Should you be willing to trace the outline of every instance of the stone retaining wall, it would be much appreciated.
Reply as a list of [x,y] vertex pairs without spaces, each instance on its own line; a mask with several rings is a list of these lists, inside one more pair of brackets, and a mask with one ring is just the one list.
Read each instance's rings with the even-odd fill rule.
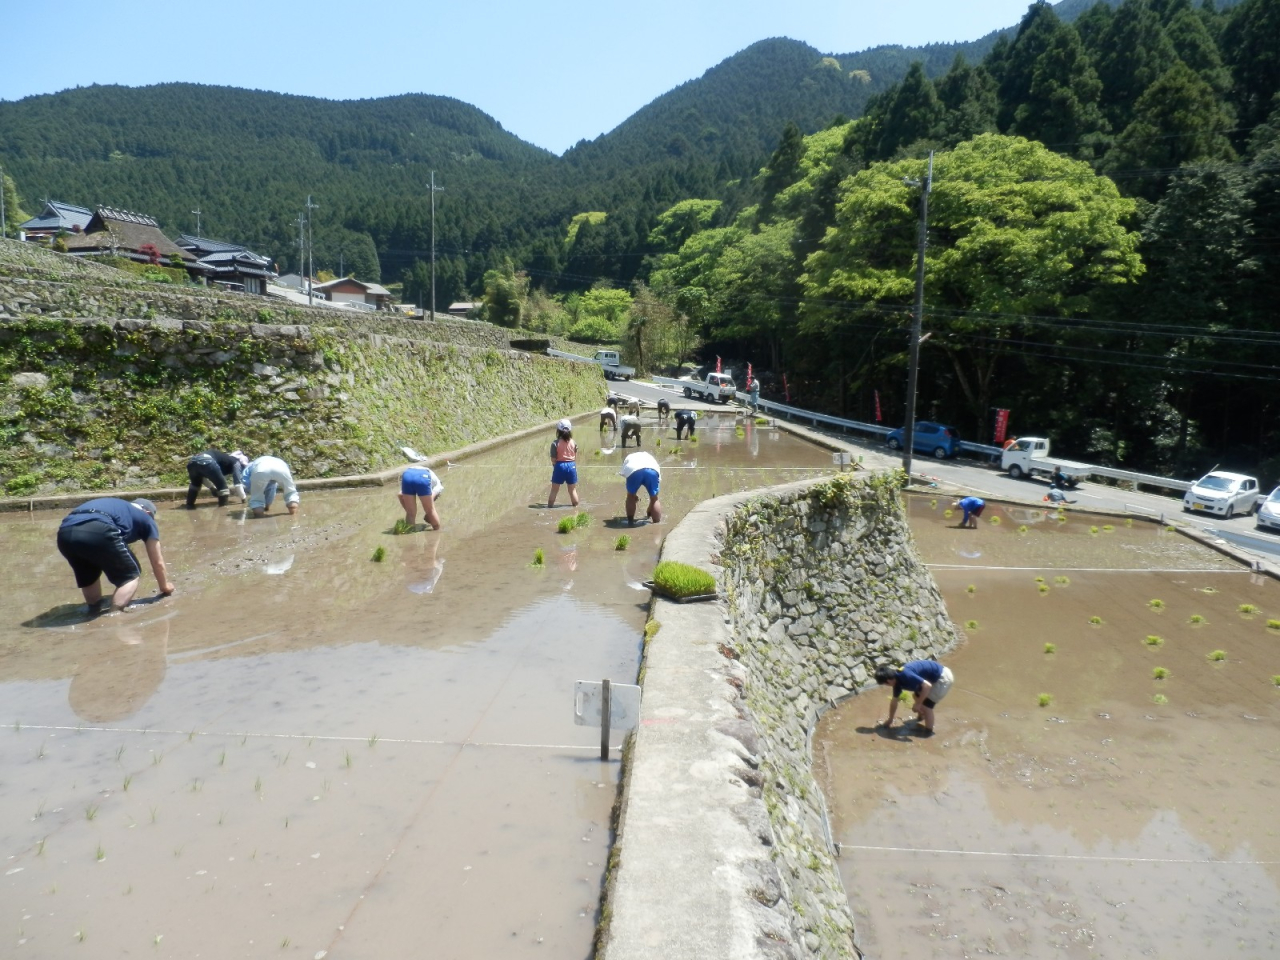
[[28,316],[0,323],[0,494],[23,497],[91,488],[162,486],[184,482],[186,458],[207,446],[279,455],[291,463],[298,478],[362,474],[404,462],[399,447],[408,444],[428,454],[515,431],[534,423],[598,408],[607,390],[597,367],[508,350],[368,334],[346,334],[305,325],[213,322],[203,320]]
[[939,655],[957,640],[938,589],[914,549],[897,491],[899,477],[888,473],[790,485],[759,494],[719,498],[697,507],[668,537],[662,557],[703,566],[718,564],[727,610],[655,600],[654,618],[662,624],[646,647],[642,720],[632,749],[600,940],[603,960],[640,960],[645,957],[848,958],[856,956],[852,915],[827,841],[825,804],[812,774],[809,737],[822,707],[868,686],[876,665]]

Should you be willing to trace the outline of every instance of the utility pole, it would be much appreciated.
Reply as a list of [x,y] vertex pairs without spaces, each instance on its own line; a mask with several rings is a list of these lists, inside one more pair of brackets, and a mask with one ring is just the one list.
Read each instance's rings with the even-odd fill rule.
[[931,190],[934,153],[930,150],[927,175],[923,181],[903,180],[909,186],[919,186],[921,190],[915,289],[915,300],[909,348],[909,360],[903,464],[909,482],[912,466],[916,413],[916,399],[920,348],[923,332],[925,258],[927,243],[928,217],[928,200]]
[[299,227],[299,238],[300,260],[299,270],[300,282],[305,282],[307,273],[306,266],[306,257],[305,236],[304,232],[305,224],[305,217],[301,215],[294,221]]
[[197,231],[196,235],[198,238],[201,234],[201,221],[200,219],[202,211],[198,208],[191,211],[190,212],[197,216]]
[[434,171],[431,171],[430,185],[431,195],[431,294],[430,299],[431,317],[433,321],[436,310],[436,263],[435,240],[435,195],[437,191],[443,191],[444,188],[437,188],[434,179]]
[[7,238],[7,221],[4,198],[5,176],[1,167],[0,170],[0,238]]
[[319,205],[313,204],[311,195],[308,195],[306,204],[307,212],[307,232],[308,272],[309,276],[308,289],[308,304],[312,305],[313,301],[312,297],[314,269],[313,258],[314,251],[313,246],[312,210],[317,209]]

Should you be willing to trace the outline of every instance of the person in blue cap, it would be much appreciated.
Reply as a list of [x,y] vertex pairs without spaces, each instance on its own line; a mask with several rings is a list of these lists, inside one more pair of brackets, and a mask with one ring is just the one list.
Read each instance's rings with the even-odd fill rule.
[[70,565],[91,614],[99,611],[103,594],[101,579],[103,574],[115,588],[110,601],[110,609],[113,613],[125,610],[133,600],[140,582],[141,571],[137,559],[128,544],[142,540],[161,595],[170,596],[176,588],[169,579],[159,540],[155,503],[142,497],[131,502],[117,498],[97,498],[75,507],[63,520],[57,534],[57,548]]

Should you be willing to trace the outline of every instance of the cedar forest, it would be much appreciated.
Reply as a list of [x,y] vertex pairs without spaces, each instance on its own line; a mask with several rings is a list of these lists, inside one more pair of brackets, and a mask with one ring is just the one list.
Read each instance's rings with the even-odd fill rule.
[[903,409],[921,188],[932,152],[919,415],[955,424],[966,438],[989,442],[995,409],[1011,408],[1013,429],[1050,435],[1064,455],[1187,476],[1219,464],[1257,473],[1266,486],[1280,476],[1280,318],[1273,291],[1280,268],[1280,0],[1193,4],[1190,0],[1034,3],[1016,27],[967,43],[829,56],[791,39],[764,40],[647,105],[612,132],[556,156],[521,141],[475,107],[427,94],[344,102],[184,83],[135,88],[92,86],[0,104],[0,149],[8,208],[40,209],[37,197],[134,209],[156,216],[171,234],[194,231],[190,209],[203,210],[206,236],[242,242],[297,270],[297,218],[307,193],[320,201],[313,225],[316,267],[402,285],[405,301],[424,302],[430,278],[430,171],[437,173],[437,301],[482,299],[484,318],[514,328],[621,345],[627,362],[652,373],[722,357],[740,373],[751,360],[769,398],[783,395],[809,408],[897,425]]

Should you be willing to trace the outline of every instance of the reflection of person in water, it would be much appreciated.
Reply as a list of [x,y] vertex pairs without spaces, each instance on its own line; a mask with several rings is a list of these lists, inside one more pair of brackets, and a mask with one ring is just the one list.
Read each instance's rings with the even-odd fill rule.
[[79,719],[92,723],[104,723],[122,720],[136,713],[158,689],[166,673],[169,616],[149,624],[127,623],[106,635],[84,636],[84,657],[78,657],[68,692],[69,704]]
[[913,710],[922,724],[925,733],[932,733],[934,725],[934,707],[948,694],[954,679],[951,670],[934,660],[917,660],[908,662],[900,671],[884,664],[875,670],[875,679],[878,686],[893,684],[888,716],[877,724],[888,728],[892,727],[900,696],[904,690],[914,694]]
[[411,568],[408,575],[421,578],[409,581],[407,588],[410,592],[421,595],[432,594],[443,572],[445,559],[437,559],[437,551],[440,541],[438,537],[423,538],[422,558],[413,560],[407,564]]

